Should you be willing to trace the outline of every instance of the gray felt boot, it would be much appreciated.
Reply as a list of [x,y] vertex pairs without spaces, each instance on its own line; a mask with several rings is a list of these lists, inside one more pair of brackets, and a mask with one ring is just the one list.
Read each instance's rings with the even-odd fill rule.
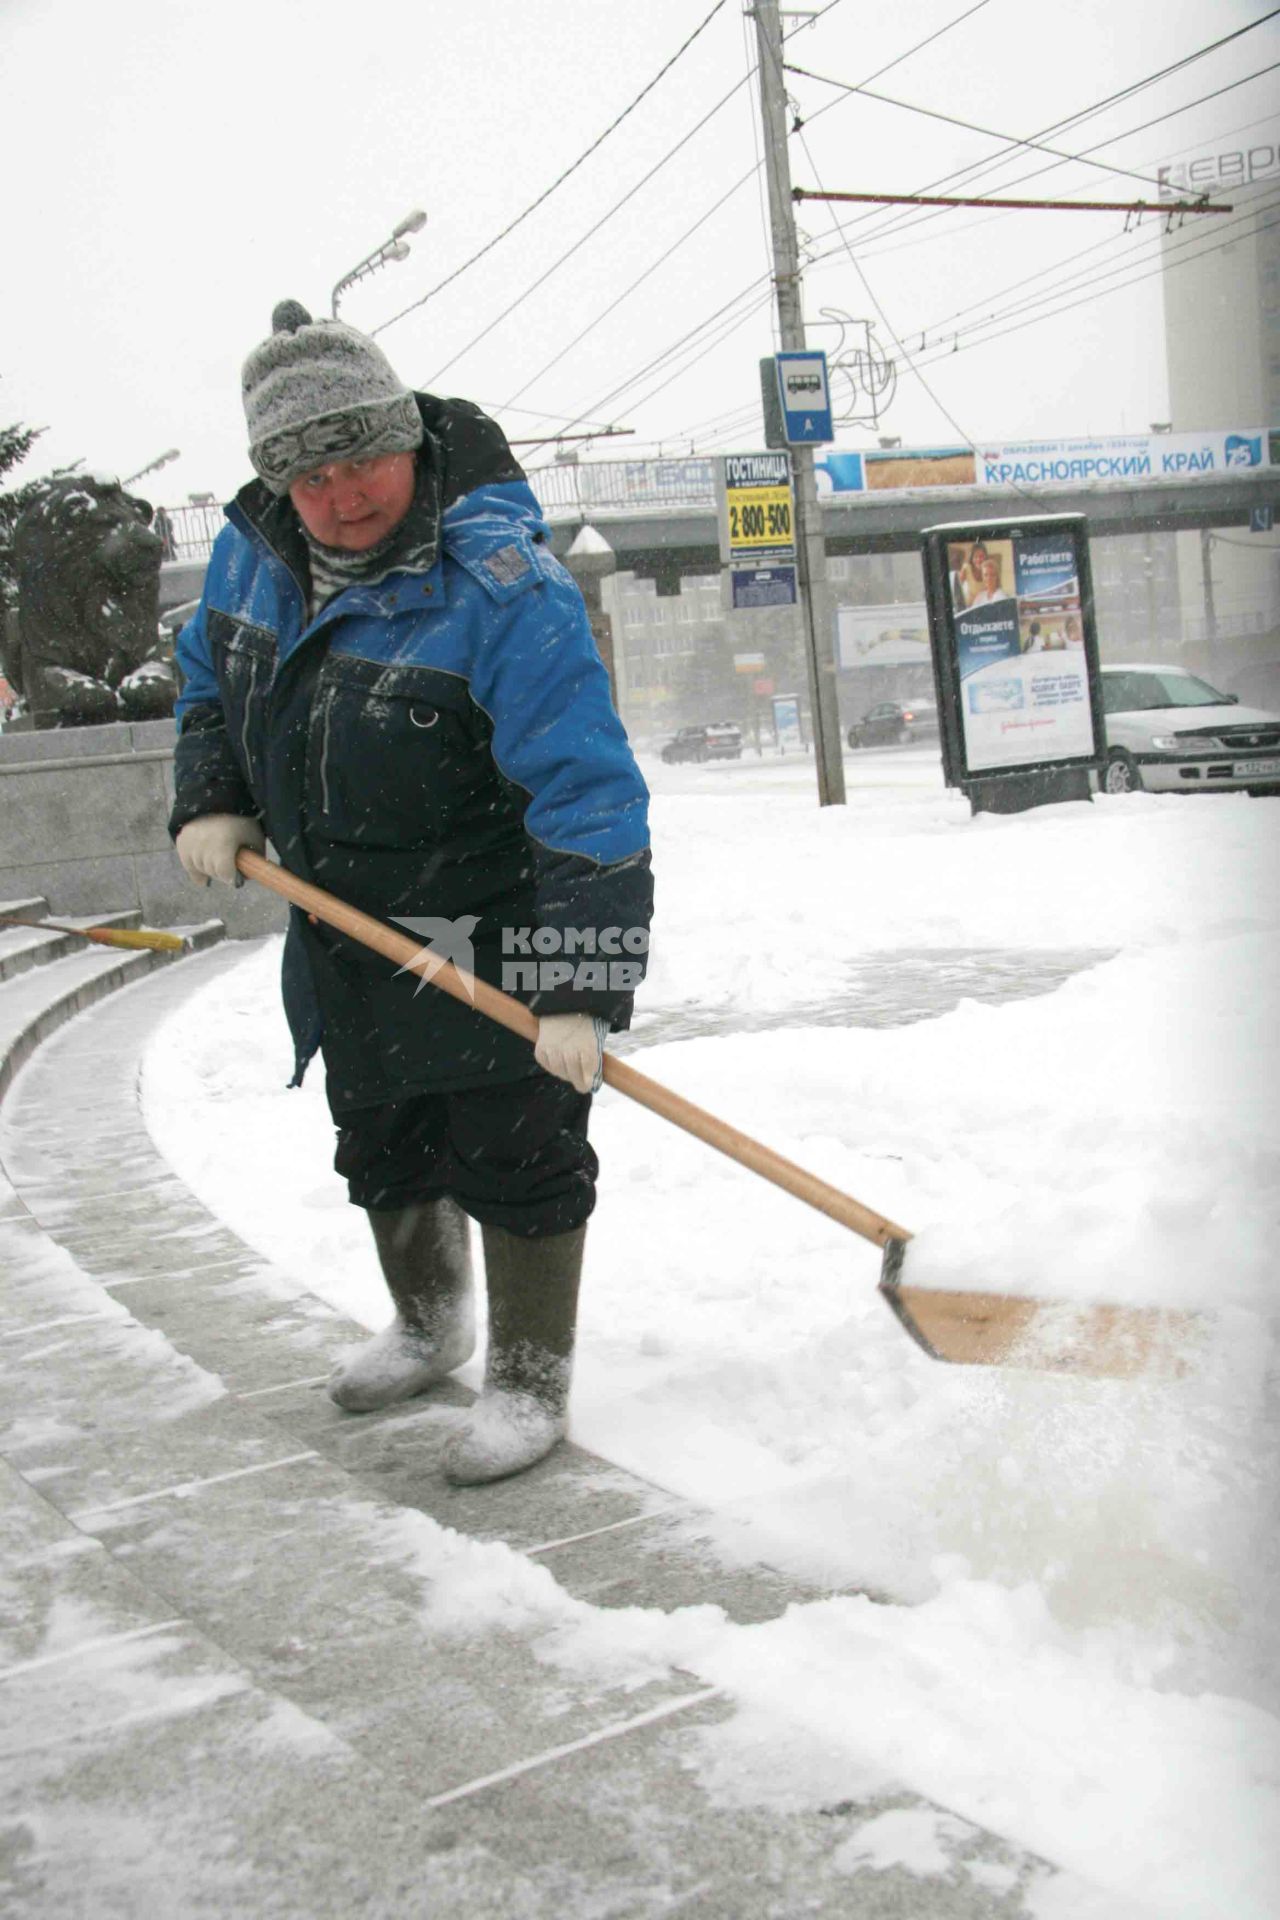
[[444,1474],[456,1484],[480,1484],[520,1472],[545,1456],[565,1436],[575,1334],[578,1293],[586,1231],[585,1225],[566,1234],[534,1239],[519,1237],[488,1225],[482,1227],[489,1309],[489,1338],[483,1391],[444,1454]]
[[421,1393],[465,1362],[474,1351],[475,1333],[468,1218],[451,1198],[443,1198],[393,1212],[368,1213],[386,1282],[397,1310],[392,1323],[336,1368],[327,1386],[330,1399],[349,1412],[369,1412]]

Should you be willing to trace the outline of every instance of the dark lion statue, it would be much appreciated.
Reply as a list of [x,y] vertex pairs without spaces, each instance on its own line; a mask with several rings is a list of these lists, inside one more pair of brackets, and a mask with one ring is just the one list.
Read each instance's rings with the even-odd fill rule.
[[14,563],[18,594],[17,643],[8,646],[7,673],[37,728],[54,728],[166,717],[172,713],[177,691],[169,641],[158,630],[159,577],[164,543],[150,528],[152,508],[109,478],[74,475],[52,482],[21,515],[14,530]]

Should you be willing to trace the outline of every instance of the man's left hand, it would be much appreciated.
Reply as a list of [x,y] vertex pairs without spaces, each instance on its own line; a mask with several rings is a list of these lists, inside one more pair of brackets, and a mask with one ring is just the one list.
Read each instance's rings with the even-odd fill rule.
[[540,1020],[534,1058],[547,1072],[567,1081],[582,1095],[598,1091],[602,1080],[604,1022],[586,1014],[545,1015]]

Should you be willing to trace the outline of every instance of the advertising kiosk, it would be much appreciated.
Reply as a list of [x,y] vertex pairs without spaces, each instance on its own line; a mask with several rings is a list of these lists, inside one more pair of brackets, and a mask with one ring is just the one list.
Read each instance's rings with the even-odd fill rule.
[[964,789],[974,811],[1015,811],[1048,802],[1090,798],[1094,776],[1106,754],[1086,522],[1082,515],[1056,515],[947,524],[924,533],[924,563],[933,669],[939,709],[946,784]]

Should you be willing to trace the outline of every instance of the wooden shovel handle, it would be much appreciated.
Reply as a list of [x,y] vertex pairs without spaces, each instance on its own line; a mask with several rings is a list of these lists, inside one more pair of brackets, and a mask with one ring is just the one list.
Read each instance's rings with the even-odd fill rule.
[[[605,1053],[603,1072],[605,1083],[878,1246],[910,1239],[911,1233],[611,1054]],[[237,870],[328,925],[377,952],[396,965],[422,974],[432,984],[534,1044],[540,1023],[530,1010],[498,989],[439,958],[405,933],[398,932],[246,848],[237,854]]]

